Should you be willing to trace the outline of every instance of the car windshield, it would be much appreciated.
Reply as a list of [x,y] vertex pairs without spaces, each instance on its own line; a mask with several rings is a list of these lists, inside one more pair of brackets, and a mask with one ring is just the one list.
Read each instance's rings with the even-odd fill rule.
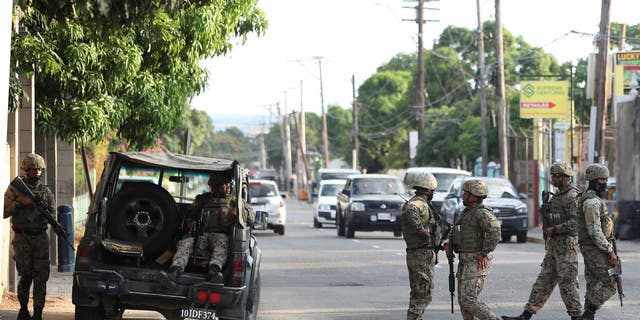
[[275,185],[273,184],[259,183],[250,183],[250,189],[249,187],[251,197],[270,197],[277,196],[278,193]]
[[380,178],[367,178],[365,179],[358,179],[353,182],[353,193],[358,195],[371,194],[401,194],[406,193],[402,184],[399,180]]
[[487,180],[488,190],[488,198],[519,198],[518,193],[513,186],[509,181],[501,180]]
[[464,175],[449,173],[433,173],[438,183],[438,186],[437,186],[435,191],[440,192],[447,192],[453,180]]
[[203,172],[184,170],[166,169],[143,167],[128,164],[120,167],[117,185],[117,191],[126,183],[144,182],[158,184],[159,179],[162,178],[160,185],[166,190],[175,198],[177,202],[191,203],[196,196],[209,191],[209,187],[207,183],[209,178],[209,173]]
[[348,176],[352,174],[359,173],[358,171],[352,171],[354,172],[346,171],[344,172],[324,172],[320,174],[320,180],[339,179],[344,179],[348,177]]
[[320,196],[336,196],[340,191],[344,185],[336,184],[326,184],[321,187],[320,194]]

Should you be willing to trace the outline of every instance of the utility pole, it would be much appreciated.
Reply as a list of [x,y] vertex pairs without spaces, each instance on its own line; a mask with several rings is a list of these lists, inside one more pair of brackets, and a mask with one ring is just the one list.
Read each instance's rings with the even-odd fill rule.
[[264,142],[265,128],[265,124],[263,119],[261,122],[261,128],[259,137],[260,149],[260,165],[261,163],[260,169],[262,170],[266,169],[266,150]]
[[359,169],[359,139],[358,134],[359,136],[358,121],[358,105],[356,96],[355,81],[355,77],[356,76],[352,75],[352,96],[353,100],[352,113],[352,122],[353,126],[352,135],[353,144],[352,161],[352,169]]
[[284,109],[284,113],[280,113],[280,105],[278,102],[278,116],[282,118],[281,131],[281,137],[283,144],[283,157],[285,165],[284,166],[284,189],[290,192],[290,183],[292,171],[291,146],[290,132],[289,119],[289,115],[287,109],[287,101],[286,90],[285,92]]
[[478,31],[477,35],[478,57],[478,74],[476,80],[478,83],[480,94],[480,101],[481,109],[480,107],[481,119],[481,145],[482,167],[482,171],[481,175],[485,176],[487,173],[488,153],[487,136],[487,116],[485,80],[484,42],[483,24],[481,17],[481,11],[480,0],[476,0],[477,8],[477,15]]
[[505,96],[504,64],[503,49],[503,33],[501,19],[501,4],[500,0],[495,0],[495,9],[496,23],[495,21],[496,37],[495,41],[496,49],[496,61],[498,68],[498,77],[496,85],[496,93],[498,100],[498,114],[499,120],[498,127],[500,164],[501,162],[502,175],[509,179],[509,148],[507,136],[508,130],[508,109]]
[[321,129],[323,148],[323,152],[324,167],[327,168],[329,167],[329,159],[330,161],[329,148],[328,136],[327,127],[327,120],[324,101],[323,89],[322,66],[322,57],[317,57],[319,66],[320,88],[321,107],[322,119],[322,131]]
[[610,18],[611,0],[602,0],[601,11],[601,16],[599,34],[597,38],[598,46],[598,52],[596,57],[595,76],[594,101],[597,111],[595,149],[598,153],[598,162],[604,164],[606,155],[605,142],[606,119],[607,113],[607,99],[609,95],[609,54]]

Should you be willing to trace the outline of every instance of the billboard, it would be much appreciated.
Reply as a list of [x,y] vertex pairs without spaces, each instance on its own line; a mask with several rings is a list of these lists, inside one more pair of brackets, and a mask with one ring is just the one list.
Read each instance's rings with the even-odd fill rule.
[[640,83],[640,51],[628,51],[624,52],[619,52],[615,53],[614,80],[614,96],[628,95],[632,87],[638,87]]
[[570,118],[570,112],[568,98],[568,91],[569,85],[567,81],[524,81],[521,83],[520,106],[520,118]]

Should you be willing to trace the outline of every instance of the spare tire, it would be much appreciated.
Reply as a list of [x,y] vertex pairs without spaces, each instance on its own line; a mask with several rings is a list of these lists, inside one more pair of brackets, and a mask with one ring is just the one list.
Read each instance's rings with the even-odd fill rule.
[[145,257],[154,257],[170,247],[177,231],[178,220],[177,213],[177,206],[172,196],[166,190],[155,184],[144,182],[129,182],[124,184],[120,191],[109,201],[107,225],[111,238],[136,243],[142,245]]

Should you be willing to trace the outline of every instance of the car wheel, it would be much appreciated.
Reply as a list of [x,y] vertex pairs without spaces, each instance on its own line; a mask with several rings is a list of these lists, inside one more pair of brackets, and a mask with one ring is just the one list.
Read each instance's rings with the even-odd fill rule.
[[354,238],[355,234],[355,230],[353,225],[349,222],[345,222],[346,227],[345,228],[345,237],[349,239]]
[[504,234],[500,237],[502,238],[502,242],[510,242],[511,236],[512,235]]
[[319,224],[316,218],[314,218],[313,223],[314,228],[319,228]]
[[399,230],[394,230],[393,233],[395,237],[400,237],[402,236],[402,232]]
[[260,294],[261,279],[260,274],[258,269],[258,273],[255,282],[252,284],[247,302],[247,305],[245,315],[245,319],[252,320],[256,320],[257,318],[259,304]]
[[146,256],[153,257],[170,247],[177,231],[178,220],[176,203],[171,195],[161,187],[150,183],[134,183],[129,187],[125,187],[111,199],[108,211],[108,229],[113,239],[141,243]]
[[76,304],[75,309],[75,320],[84,320],[88,319],[95,320],[104,320],[105,318],[104,312],[99,305],[98,307],[78,306]]
[[517,234],[517,242],[520,243],[526,243],[527,241],[527,233],[526,231]]
[[280,235],[284,235],[285,233],[285,227],[284,225],[281,225],[277,226],[277,233]]
[[345,235],[345,227],[343,219],[341,214],[337,214],[336,217],[336,223],[337,235],[341,237]]

